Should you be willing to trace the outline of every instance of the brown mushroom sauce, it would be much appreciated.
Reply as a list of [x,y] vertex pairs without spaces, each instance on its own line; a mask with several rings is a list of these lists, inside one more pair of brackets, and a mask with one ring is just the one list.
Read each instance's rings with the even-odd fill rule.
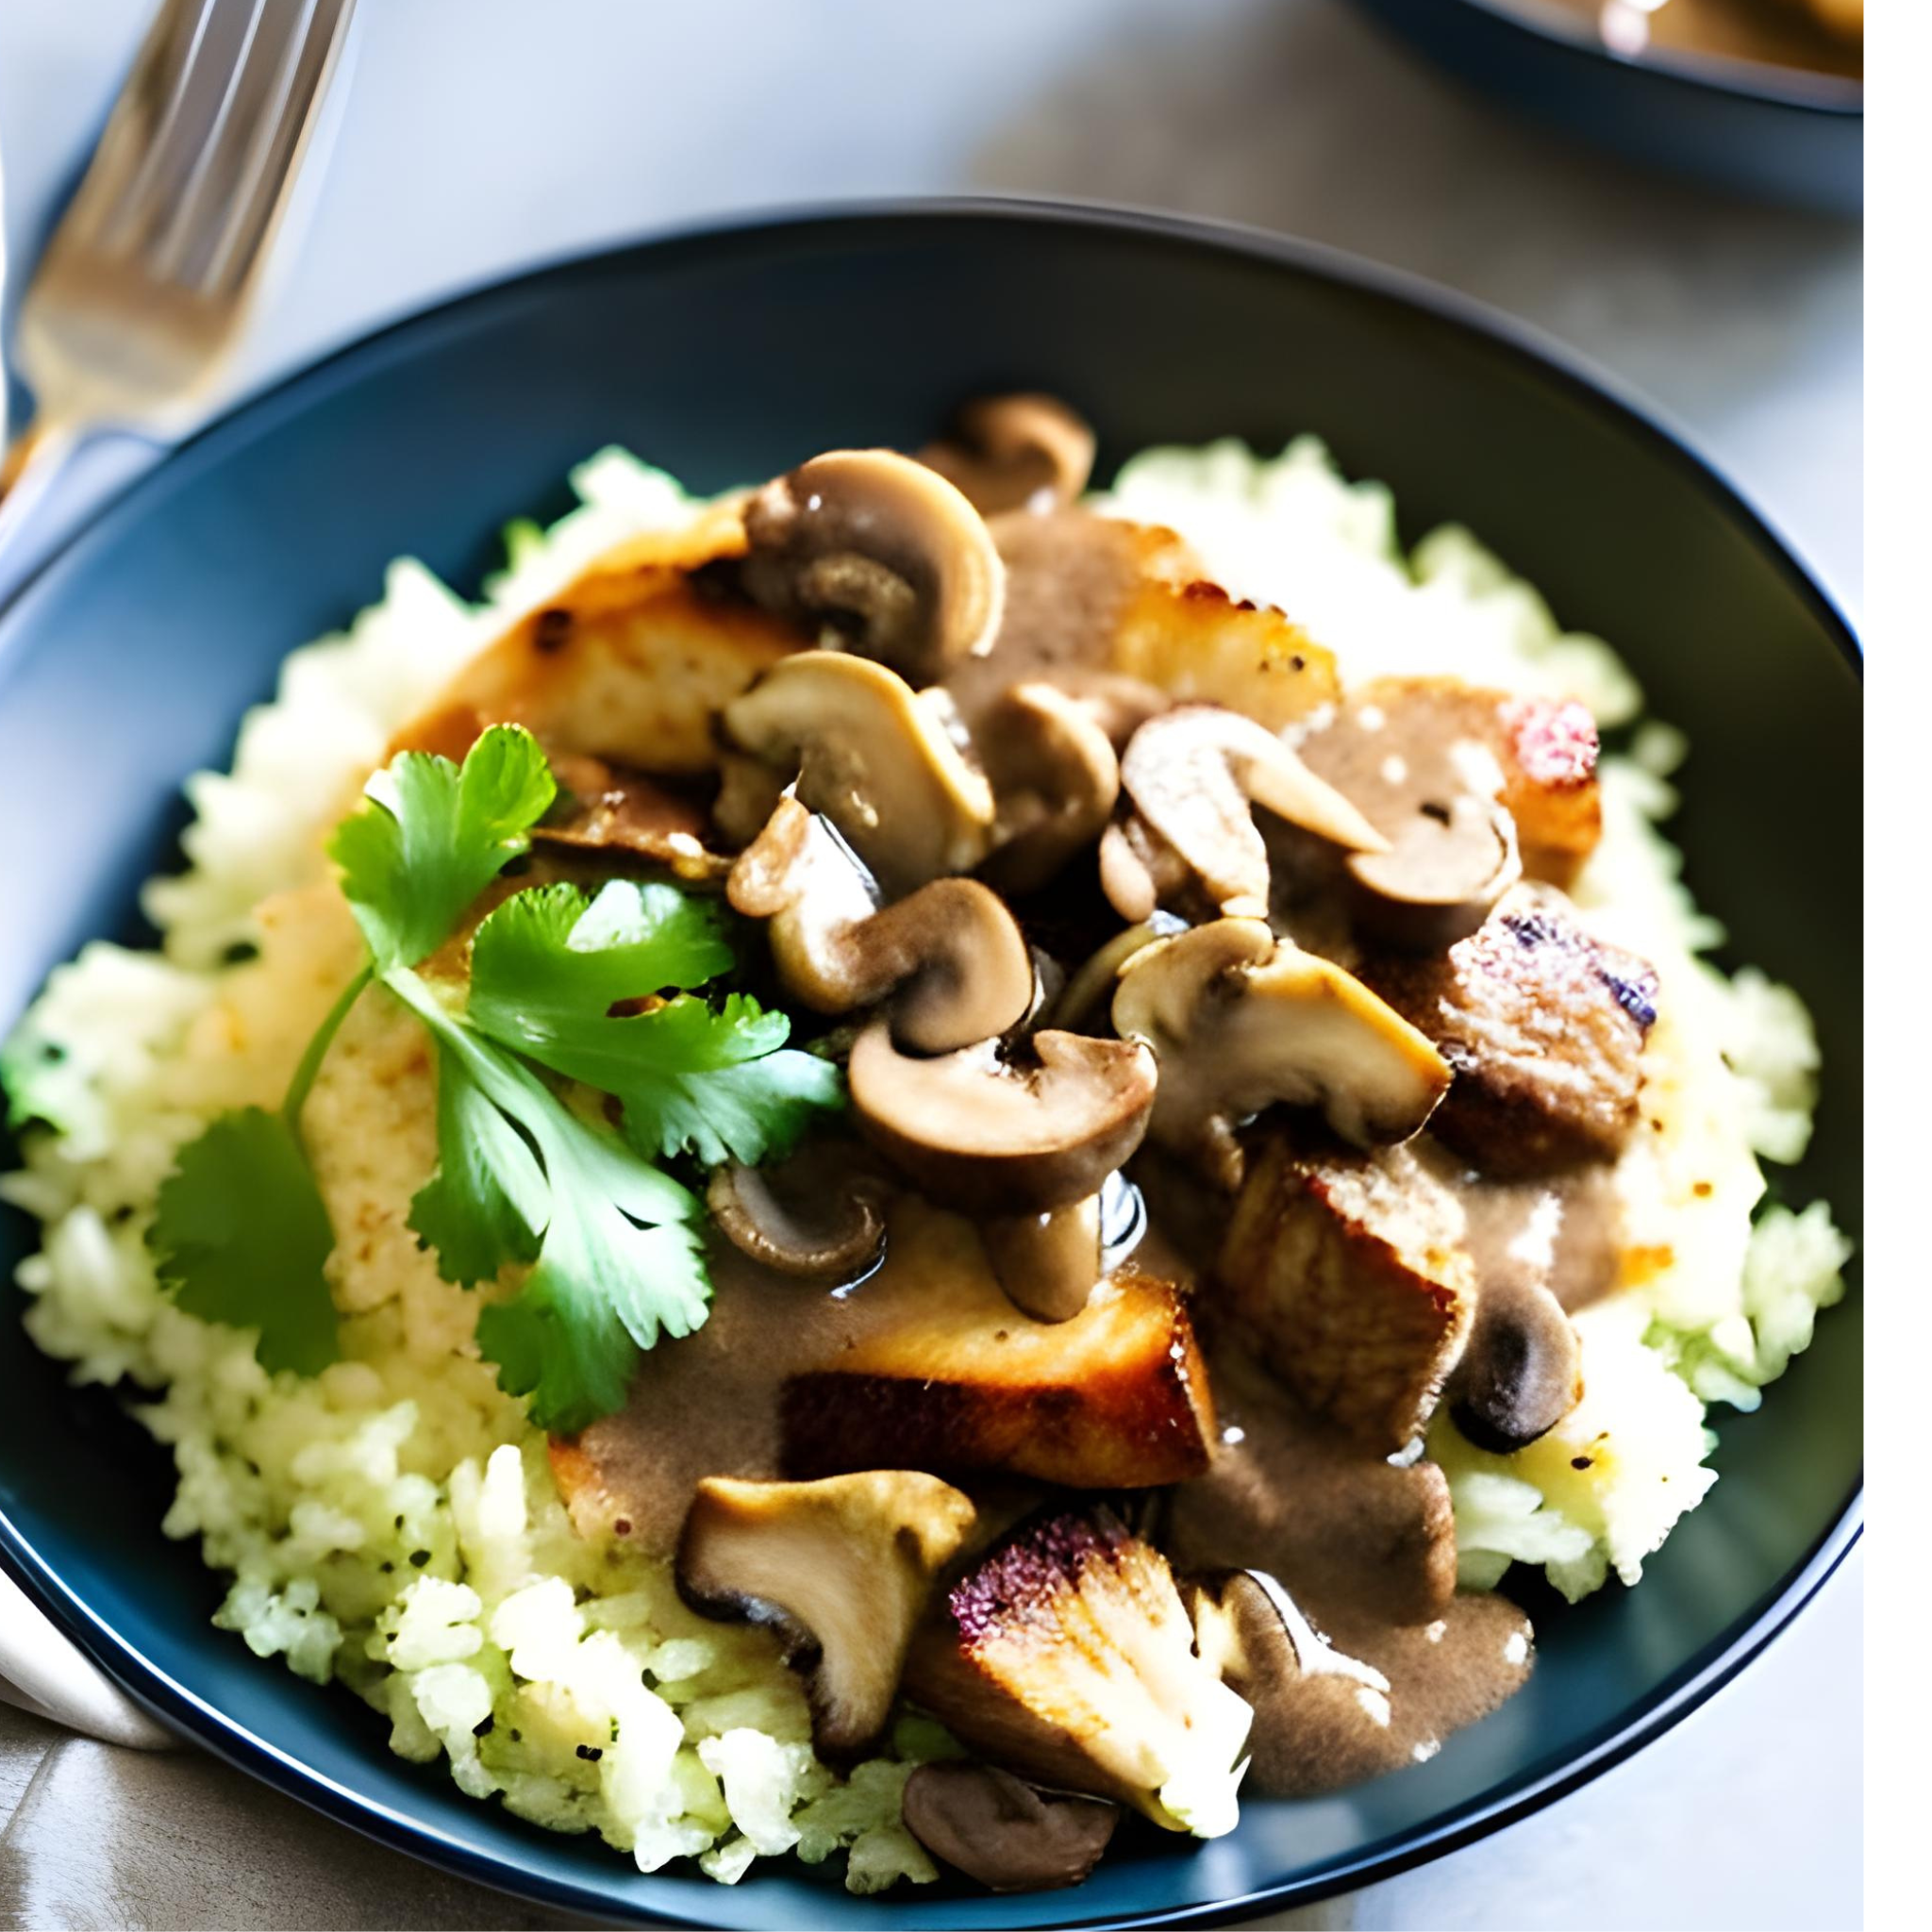
[[[750,498],[750,578],[707,593],[723,609],[747,594],[796,623],[798,647],[866,655],[867,625],[885,638],[867,675],[868,729],[911,733],[905,752],[841,741],[858,711],[785,706],[755,675],[733,699],[732,818],[766,771],[774,828],[812,821],[840,854],[838,900],[810,930],[812,874],[774,874],[774,832],[675,819],[641,775],[627,799],[600,764],[588,806],[556,834],[639,869],[678,851],[741,853],[730,890],[739,910],[771,919],[779,991],[854,1064],[852,1118],[771,1177],[722,1174],[712,1186],[713,1310],[696,1334],[645,1356],[626,1408],[551,1450],[576,1526],[673,1556],[705,1480],[800,1485],[873,1471],[919,1470],[967,1494],[979,1515],[933,1601],[1011,1526],[1081,1491],[1141,1498],[1129,1520],[1163,1552],[1195,1620],[1199,1655],[1254,1707],[1250,1792],[1306,1795],[1419,1762],[1521,1687],[1532,1663],[1529,1624],[1505,1598],[1458,1592],[1448,1487],[1418,1440],[1431,1408],[1448,1403],[1474,1439],[1507,1445],[1548,1428],[1581,1393],[1568,1316],[1616,1283],[1623,1234],[1607,1155],[1559,1167],[1537,1155],[1479,1167],[1417,1128],[1446,1084],[1480,1078],[1436,1040],[1426,1000],[1394,1013],[1370,989],[1384,956],[1424,964],[1487,924],[1530,853],[1551,898],[1595,838],[1589,720],[1560,722],[1571,762],[1546,787],[1514,754],[1512,700],[1437,678],[1342,700],[1328,658],[1284,619],[1205,585],[1181,541],[1074,507],[1091,442],[1058,407],[1025,397],[1023,408],[969,411],[958,441],[935,447],[929,489],[860,453],[824,461]],[[1114,1039],[1116,971],[1159,991],[1174,936],[1215,921],[1229,896],[1257,958],[1249,1040],[1276,1025],[1285,1043],[1279,1084],[1249,1084],[1210,1160],[1159,1124],[1157,1095],[1242,985],[1243,965],[1171,996],[1155,1037]],[[1101,1854],[1115,1810],[1035,1789],[1019,1760],[924,1774],[907,1819],[938,1854],[996,1886],[1074,1883]],[[1161,744],[1241,743],[1258,722],[1283,752],[1274,779],[1221,783],[1215,809],[1237,814],[1224,864],[1205,818],[1178,863],[1158,828],[1179,809],[1148,764]],[[1349,1036],[1322,1067],[1295,1064],[1299,999],[1333,1002],[1342,983],[1347,1022],[1393,1056],[1402,1106],[1348,1105]],[[951,849],[892,802],[867,797],[868,774],[959,758],[947,797],[991,785]],[[1151,920],[1130,941],[1101,887],[1100,834],[1133,820]],[[1116,762],[1147,722],[1218,704],[1246,714],[1228,731],[1142,738],[1124,790]],[[1583,1067],[1538,1101],[1549,1113],[1593,1104]],[[865,624],[823,608],[855,583],[867,598]],[[849,510],[808,485],[837,471]],[[1025,837],[1026,863],[1000,867],[1000,844]],[[963,885],[959,859],[1011,896]],[[1625,999],[1634,1057],[1649,1020]],[[1034,991],[1006,982],[1031,953]]]

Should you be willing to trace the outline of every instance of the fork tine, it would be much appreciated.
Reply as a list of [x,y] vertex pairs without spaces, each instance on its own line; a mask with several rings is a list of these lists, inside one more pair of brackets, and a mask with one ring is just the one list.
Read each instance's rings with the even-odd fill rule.
[[204,200],[210,192],[219,193],[227,170],[215,171],[216,158],[231,146],[241,125],[236,108],[243,98],[259,41],[267,0],[248,0],[248,17],[223,82],[220,97],[205,125],[184,178],[172,195],[158,228],[148,243],[147,259],[150,272],[167,280],[182,280],[183,254],[203,218]]
[[128,212],[149,191],[149,185],[177,125],[192,74],[220,0],[167,0],[137,54],[130,79],[110,114],[95,154],[62,224],[75,240],[105,249],[112,248],[115,232],[124,226]]
[[294,165],[354,0],[304,0],[301,22],[279,63],[273,92],[259,117],[257,131],[230,192],[226,215],[215,236],[198,282],[209,293],[232,289],[246,277],[294,175]]

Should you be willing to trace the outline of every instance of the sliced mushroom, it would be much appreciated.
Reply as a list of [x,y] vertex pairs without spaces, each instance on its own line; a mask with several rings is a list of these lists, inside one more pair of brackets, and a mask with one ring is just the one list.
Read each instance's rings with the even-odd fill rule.
[[1009,1299],[1025,1312],[1043,1322],[1066,1322],[1082,1311],[1101,1275],[1103,1252],[1101,1197],[1096,1193],[1065,1207],[1037,1213],[992,1217],[980,1229],[988,1258]]
[[920,450],[918,459],[951,480],[985,516],[1024,508],[1049,508],[1071,504],[1087,488],[1096,448],[1093,431],[1074,411],[1051,395],[1017,393],[974,399],[958,411],[953,438]]
[[906,1828],[934,1856],[997,1892],[1058,1889],[1082,1882],[1093,1870],[1109,1842],[1121,1812],[1115,1804],[1074,1794],[1043,1791],[993,1766],[971,1762],[933,1762],[919,1766],[907,1780],[901,1803]]
[[1078,1029],[1092,1008],[1110,996],[1119,973],[1127,958],[1153,941],[1186,929],[1183,922],[1171,914],[1155,913],[1148,919],[1135,923],[1116,934],[1080,964],[1041,1016],[1041,1024]]
[[968,764],[932,710],[892,672],[867,659],[835,652],[810,651],[784,659],[724,711],[725,728],[736,744],[776,768],[796,774],[796,795],[806,806],[827,816],[893,897],[945,874],[971,870],[987,851],[993,816],[992,793],[984,776]]
[[1388,852],[1352,855],[1347,867],[1356,887],[1354,913],[1357,926],[1370,937],[1411,952],[1441,953],[1476,930],[1523,872],[1513,818],[1502,804],[1473,792],[1460,792],[1445,803],[1409,814],[1402,823]]
[[1421,1129],[1450,1082],[1450,1069],[1424,1036],[1351,975],[1329,961],[1276,938],[1261,918],[1223,918],[1143,948],[1125,961],[1113,1000],[1113,1021],[1122,1038],[1142,1041],[1154,1050],[1161,1070],[1151,1131],[1163,1145],[1197,1159],[1223,1186],[1238,1185],[1244,1165],[1234,1129],[1274,1103],[1319,1108],[1334,1132],[1362,1148],[1405,1140]]
[[1268,908],[1269,866],[1265,843],[1252,818],[1251,804],[1258,804],[1308,831],[1354,852],[1387,852],[1388,841],[1342,794],[1315,775],[1281,740],[1252,719],[1221,707],[1190,704],[1151,718],[1136,731],[1121,760],[1122,784],[1141,816],[1199,876],[1209,897],[1229,914],[1262,916]]
[[1021,1023],[1034,1001],[1035,976],[1031,954],[1016,923],[997,895],[976,881],[952,877],[936,879],[894,904],[874,911],[865,874],[824,821],[789,797],[733,868],[727,890],[733,908],[746,916],[767,918],[774,965],[789,994],[818,1012],[842,1014],[892,996],[891,1019],[894,1039],[911,1053],[945,1053],[997,1036]]
[[975,1521],[974,1507],[963,1493],[932,1475],[911,1471],[874,1471],[803,1483],[767,1483],[708,1478],[699,1484],[679,1542],[675,1579],[685,1601],[704,1615],[770,1624],[781,1635],[789,1663],[807,1674],[815,1745],[824,1755],[850,1757],[875,1740],[890,1715],[911,1637],[941,1568],[961,1549]]
[[1032,1065],[1005,1062],[990,1045],[920,1060],[899,1053],[887,1024],[874,1023],[855,1043],[847,1068],[852,1105],[863,1132],[931,1199],[972,1212],[997,1215],[1041,1214],[1083,1201],[1132,1155],[1144,1135],[1155,1102],[1156,1068],[1153,1055],[1137,1044],[1050,1030],[1031,1036]]
[[1469,1342],[1449,1387],[1453,1418],[1465,1437],[1479,1448],[1507,1455],[1542,1437],[1574,1407],[1583,1396],[1580,1344],[1570,1317],[1548,1288],[1533,1283],[1484,1282]]
[[926,465],[889,450],[857,450],[824,454],[763,488],[745,506],[743,520],[749,549],[741,568],[742,584],[757,603],[797,623],[829,625],[857,650],[923,685],[937,681],[948,664],[988,650],[997,630],[1004,596],[1004,566],[980,514],[956,486]]
[[1025,892],[1043,886],[1080,851],[1091,844],[1107,825],[1120,790],[1120,766],[1108,734],[1080,700],[1050,684],[1027,683],[1011,689],[975,732],[974,741],[994,789],[997,815],[994,849],[983,866],[984,874],[1004,892]]
[[787,1161],[758,1169],[732,1162],[714,1170],[707,1189],[707,1205],[717,1226],[748,1257],[779,1273],[811,1280],[851,1282],[874,1268],[883,1252],[886,1231],[877,1181],[862,1174],[855,1179],[850,1171],[850,1147],[831,1140],[809,1143]]

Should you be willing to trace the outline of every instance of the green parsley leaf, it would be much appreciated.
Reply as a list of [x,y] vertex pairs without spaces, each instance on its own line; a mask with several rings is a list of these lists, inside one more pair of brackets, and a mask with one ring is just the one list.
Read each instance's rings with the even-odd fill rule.
[[624,1106],[626,1135],[642,1151],[669,1156],[689,1150],[708,1165],[731,1158],[753,1164],[794,1144],[813,1112],[840,1105],[842,1091],[837,1068],[814,1056],[783,1048],[791,1023],[743,995],[732,995],[719,1008],[683,993],[646,1012],[612,1015],[618,1003],[700,985],[732,963],[711,908],[668,886],[608,885],[588,908],[581,892],[568,886],[531,890],[507,900],[481,922],[473,945],[468,1019],[492,1039],[563,1076],[615,1096]]
[[380,971],[416,964],[442,944],[471,904],[508,860],[527,850],[530,831],[555,798],[556,785],[543,754],[531,734],[517,726],[495,725],[477,738],[459,769],[447,758],[406,751],[369,781],[366,804],[339,825],[328,849],[342,872],[342,886]]
[[455,1247],[439,1257],[445,1278],[482,1280],[510,1260],[535,1258],[536,1266],[514,1298],[485,1308],[476,1325],[479,1346],[508,1393],[529,1396],[531,1420],[548,1429],[573,1431],[621,1407],[638,1355],[663,1335],[687,1335],[705,1321],[711,1290],[696,1231],[697,1198],[608,1131],[580,1119],[527,1067],[472,1030],[416,975],[399,968],[387,981],[429,1027],[439,1047],[439,1174],[417,1197],[410,1224],[431,1241],[454,1232]]
[[495,1277],[508,1263],[533,1261],[549,1214],[548,1185],[529,1141],[476,1085],[459,1053],[440,1045],[437,1058],[439,1171],[413,1199],[408,1225],[436,1254],[441,1278],[469,1287]]
[[293,1131],[283,1116],[250,1107],[220,1115],[180,1154],[175,1170],[161,1185],[148,1239],[160,1282],[185,1310],[212,1322],[259,1329],[257,1357],[267,1370],[314,1374],[336,1357],[337,1315],[323,1269],[335,1242],[327,1213]]
[[653,1209],[651,1192],[633,1184],[651,1174],[624,1145],[584,1129],[574,1141],[549,1149],[554,1214],[538,1264],[514,1298],[484,1308],[476,1324],[479,1348],[499,1369],[499,1384],[509,1393],[528,1396],[531,1420],[545,1429],[570,1434],[622,1407],[639,1355],[665,1334],[680,1338],[703,1324],[711,1291],[698,1233],[687,1223],[640,1225]]

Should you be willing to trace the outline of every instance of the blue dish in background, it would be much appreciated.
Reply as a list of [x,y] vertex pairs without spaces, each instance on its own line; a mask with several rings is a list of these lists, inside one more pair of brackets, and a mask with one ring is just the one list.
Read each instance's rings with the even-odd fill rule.
[[[283,654],[371,601],[398,552],[472,587],[507,516],[560,509],[567,466],[615,440],[707,489],[773,473],[828,445],[921,442],[963,395],[1019,385],[1060,391],[1101,429],[1101,475],[1139,446],[1237,433],[1266,448],[1305,428],[1327,437],[1345,471],[1392,485],[1409,540],[1448,517],[1464,521],[1544,589],[1564,622],[1609,637],[1693,745],[1677,827],[1692,884],[1745,958],[1800,987],[1818,1017],[1828,1081],[1815,1141],[1791,1195],[1827,1194],[1856,1238],[1860,1199],[1860,699],[1855,642],[1826,599],[1748,506],[1669,433],[1507,325],[1413,281],[1281,240],[1158,218],[1017,205],[922,204],[701,232],[566,263],[481,291],[371,337],[247,404],[171,456],[0,612],[0,766],[32,835],[14,838],[9,944],[0,958],[0,1030],[54,964],[97,934],[140,939],[135,886],[171,855],[184,774],[226,760],[240,712],[271,691]],[[0,1224],[0,1562],[82,1647],[152,1709],[225,1757],[350,1825],[471,1877],[608,1921],[758,1927],[1124,1925],[1204,1921],[1341,1890],[1461,1843],[1577,1785],[1658,1734],[1743,1666],[1821,1584],[1857,1535],[1862,1321],[1856,1291],[1756,1415],[1724,1420],[1717,1489],[1629,1593],[1614,1587],[1573,1610],[1528,1591],[1541,1654],[1529,1688],[1428,1763],[1319,1802],[1249,1805],[1237,1833],[1204,1846],[1135,1836],[1076,1890],[997,1898],[944,1886],[855,1902],[830,1874],[759,1868],[731,1890],[679,1871],[644,1877],[602,1843],[551,1835],[460,1796],[442,1771],[391,1757],[385,1723],[341,1688],[320,1691],[208,1624],[223,1584],[158,1529],[171,1489],[170,1460],[101,1389],[77,1391],[25,1341],[11,1270],[33,1230],[17,1215]]]
[[1509,0],[1357,0],[1360,5],[1462,79],[1557,131],[1597,142],[1628,158],[1758,197],[1829,213],[1857,216],[1862,208],[1863,165],[1862,86],[1857,81],[1824,73],[1664,49],[1634,57],[1613,52],[1581,21]]

